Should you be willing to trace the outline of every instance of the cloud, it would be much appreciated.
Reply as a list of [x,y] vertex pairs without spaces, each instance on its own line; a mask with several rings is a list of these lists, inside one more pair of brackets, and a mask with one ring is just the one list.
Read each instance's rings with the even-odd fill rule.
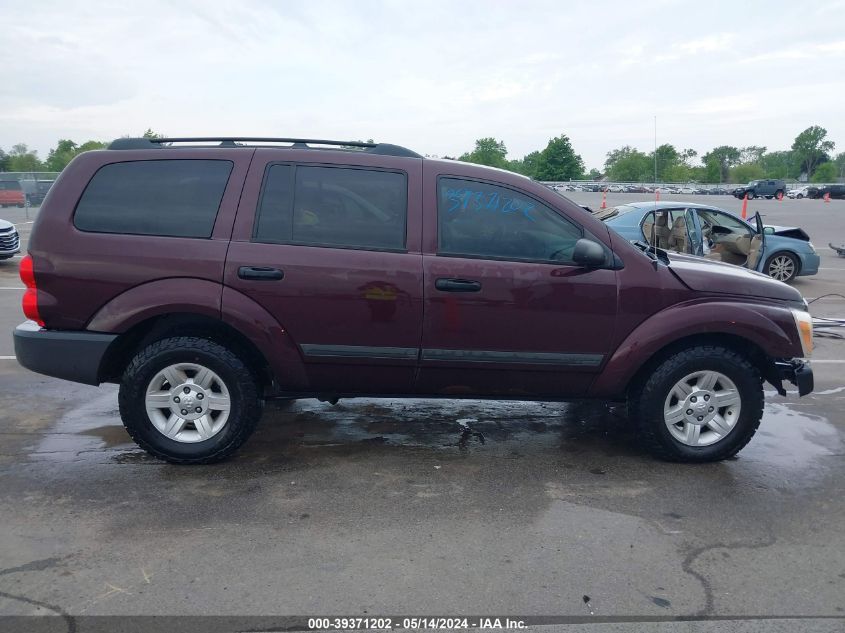
[[[762,17],[758,7],[719,1],[698,6],[654,0],[562,4],[554,1],[454,0],[403,1],[255,0],[228,2],[148,0],[117,5],[91,0],[45,0],[27,5],[0,3],[0,18],[17,63],[6,65],[0,91],[0,148],[24,141],[45,155],[59,138],[106,139],[151,128],[172,134],[235,134],[367,138],[405,144],[422,153],[456,155],[470,149],[476,137],[497,136],[516,157],[545,146],[550,137],[566,133],[590,166],[602,164],[606,151],[627,144],[649,147],[653,142],[653,116],[658,115],[660,141],[705,151],[718,144],[789,146],[796,133],[812,124],[825,125],[838,145],[845,145],[845,125],[839,112],[845,97],[845,84],[830,81],[841,72],[845,43],[836,20],[816,20],[806,26],[785,16],[803,15],[785,0],[770,3]],[[742,31],[731,31],[727,25],[742,24]]]

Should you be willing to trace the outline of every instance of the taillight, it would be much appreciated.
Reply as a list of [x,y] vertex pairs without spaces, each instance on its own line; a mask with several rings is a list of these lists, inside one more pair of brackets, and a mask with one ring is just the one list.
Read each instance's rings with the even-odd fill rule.
[[22,306],[24,314],[26,318],[34,321],[43,327],[44,323],[40,316],[38,308],[37,292],[34,273],[33,262],[31,256],[27,255],[21,261],[19,272],[20,277],[26,288],[22,301]]

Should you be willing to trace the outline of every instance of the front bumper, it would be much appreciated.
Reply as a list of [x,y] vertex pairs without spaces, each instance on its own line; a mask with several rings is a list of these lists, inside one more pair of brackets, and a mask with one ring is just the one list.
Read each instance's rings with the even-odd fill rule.
[[816,253],[800,253],[801,263],[801,268],[798,274],[799,276],[812,275],[817,275],[820,264],[820,256]]
[[803,396],[812,392],[814,388],[814,381],[812,369],[808,362],[800,359],[794,359],[790,360],[782,360],[773,362],[776,371],[777,383],[774,385],[780,394],[785,396],[786,392],[782,385],[782,380],[787,380],[798,387],[799,396]]
[[26,368],[38,373],[67,380],[93,385],[100,384],[99,375],[102,362],[108,348],[118,335],[81,331],[70,331],[50,330],[42,328],[32,321],[26,321],[15,329],[13,334],[15,351],[18,362]]

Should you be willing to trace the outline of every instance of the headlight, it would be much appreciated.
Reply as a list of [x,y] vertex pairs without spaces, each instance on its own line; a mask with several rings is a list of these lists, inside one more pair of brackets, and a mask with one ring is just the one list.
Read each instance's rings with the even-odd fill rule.
[[804,357],[811,357],[813,349],[813,329],[812,318],[809,312],[800,310],[792,309],[791,311],[793,315],[803,350]]

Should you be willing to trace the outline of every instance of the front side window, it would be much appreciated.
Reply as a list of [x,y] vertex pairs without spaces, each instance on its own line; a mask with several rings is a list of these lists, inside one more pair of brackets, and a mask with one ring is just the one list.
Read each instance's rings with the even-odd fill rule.
[[403,173],[354,168],[272,165],[267,173],[254,237],[258,241],[380,250],[399,250],[405,248],[405,228],[407,208],[407,180]]
[[233,166],[231,161],[179,159],[122,162],[109,164],[99,169],[88,184],[77,206],[74,216],[74,224],[79,230],[95,232],[202,238],[211,237],[218,210]]
[[571,263],[575,244],[583,235],[583,230],[537,200],[512,189],[483,182],[452,178],[440,178],[438,182],[438,253],[442,254],[499,259],[558,262]]

